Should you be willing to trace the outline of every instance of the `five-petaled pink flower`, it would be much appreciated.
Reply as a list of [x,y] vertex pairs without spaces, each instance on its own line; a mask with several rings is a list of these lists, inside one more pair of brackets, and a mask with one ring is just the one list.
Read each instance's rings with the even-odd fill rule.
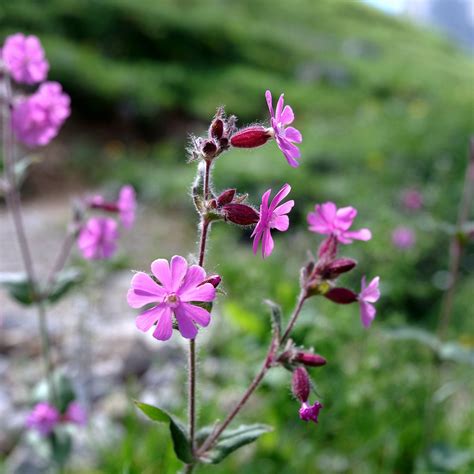
[[275,196],[269,206],[271,189],[267,190],[262,197],[262,202],[260,208],[260,218],[251,236],[254,238],[253,245],[253,251],[256,255],[260,241],[262,242],[262,255],[264,259],[272,253],[274,245],[273,239],[271,235],[271,229],[276,229],[280,231],[286,231],[289,226],[289,219],[287,215],[295,204],[293,199],[281,205],[278,204],[288,195],[291,190],[290,184],[285,184]]
[[117,204],[118,209],[121,221],[123,226],[128,229],[131,228],[135,219],[136,203],[136,196],[134,188],[130,185],[126,185],[121,188],[118,199]]
[[26,421],[26,425],[28,428],[37,430],[41,435],[45,436],[49,435],[60,421],[60,413],[54,406],[46,402],[39,402],[33,409]]
[[192,265],[188,267],[187,261],[181,256],[173,256],[170,263],[164,259],[158,259],[152,262],[151,271],[156,280],[143,272],[139,272],[134,275],[131,282],[131,288],[128,292],[127,297],[128,304],[135,309],[151,304],[155,305],[139,315],[136,320],[136,327],[144,332],[148,331],[155,323],[156,325],[153,335],[156,339],[165,341],[171,337],[173,328],[172,314],[174,314],[180,332],[184,338],[191,339],[195,338],[197,333],[196,324],[206,328],[210,321],[210,313],[205,309],[195,304],[202,302],[210,302],[214,300],[216,291],[211,283],[205,283],[206,277],[205,269],[198,265]]
[[45,82],[39,87],[38,91],[29,97],[20,101],[14,105],[12,113],[12,127],[18,140],[30,147],[43,146],[48,144],[58,133],[60,128],[66,119],[70,114],[70,99],[68,95],[63,92],[60,84],[56,82]]
[[100,260],[107,259],[113,256],[117,249],[117,240],[119,237],[117,222],[112,218],[98,217],[94,217],[89,219],[80,231],[77,242],[80,250],[84,258],[88,260]]
[[303,402],[301,407],[299,410],[299,415],[301,420],[306,421],[313,421],[318,424],[318,418],[319,412],[323,406],[320,402],[316,401],[312,406],[308,402]]
[[375,277],[366,287],[366,280],[364,275],[361,282],[361,291],[358,296],[360,308],[361,319],[362,323],[365,328],[369,328],[374,319],[376,314],[376,310],[372,303],[375,303],[380,297],[379,283],[380,277]]
[[315,211],[308,214],[307,219],[309,226],[309,230],[313,232],[325,235],[334,235],[341,244],[350,244],[354,240],[361,240],[366,241],[371,239],[372,235],[370,230],[365,228],[355,231],[348,231],[357,215],[357,210],[352,207],[345,207],[337,209],[336,205],[332,202],[328,202],[315,205]]
[[63,421],[75,424],[82,426],[87,423],[87,414],[83,407],[77,402],[73,400],[68,406],[65,413],[62,418]]
[[277,104],[275,113],[273,109],[273,101],[271,92],[267,89],[265,96],[271,117],[270,121],[274,136],[278,146],[283,153],[290,166],[295,167],[299,167],[300,150],[294,143],[302,143],[302,135],[296,128],[289,126],[294,120],[294,114],[292,108],[288,105],[284,106],[284,94],[281,94]]
[[16,82],[28,84],[34,84],[45,80],[49,69],[49,64],[45,57],[45,53],[39,40],[36,36],[32,35],[26,36],[21,33],[17,33],[6,38],[1,54],[6,68]]

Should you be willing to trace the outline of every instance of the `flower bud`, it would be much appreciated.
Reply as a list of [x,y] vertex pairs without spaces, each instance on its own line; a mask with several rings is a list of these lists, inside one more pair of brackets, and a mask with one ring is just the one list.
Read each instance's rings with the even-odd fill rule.
[[324,294],[325,297],[334,302],[338,304],[348,304],[356,302],[358,299],[358,295],[351,290],[344,288],[337,287],[339,288],[333,288]]
[[258,126],[253,126],[247,127],[236,132],[231,138],[231,145],[235,147],[244,148],[253,148],[258,147],[266,143],[272,136],[269,131],[265,127],[256,125]]
[[234,198],[236,193],[236,189],[229,189],[224,191],[218,196],[217,200],[217,204],[219,207],[223,206],[232,202]]
[[337,244],[338,246],[337,236],[331,235],[325,239],[321,244],[318,250],[318,256],[320,259],[331,260],[335,258],[337,254]]
[[354,268],[358,264],[355,260],[348,258],[342,258],[331,261],[322,271],[321,274],[322,274],[322,278],[327,279],[335,279],[340,275],[344,273],[348,272]]
[[257,211],[251,207],[244,204],[231,203],[223,206],[223,212],[226,220],[228,220],[233,223],[244,226],[255,224],[259,221],[259,215]]
[[203,156],[207,159],[211,159],[215,157],[218,150],[218,148],[216,144],[213,140],[205,140],[204,142],[203,140],[201,151]]
[[206,284],[204,283],[209,283],[213,285],[215,289],[216,288],[217,288],[221,282],[222,279],[220,275],[215,274],[210,276],[199,285],[200,286]]
[[306,352],[302,351],[295,354],[294,361],[301,363],[304,365],[312,367],[317,367],[325,365],[327,362],[325,358],[320,355],[310,352]]
[[307,401],[309,397],[311,385],[310,384],[309,376],[305,368],[301,367],[297,367],[293,372],[292,379],[292,391],[296,398],[303,403]]
[[214,138],[218,140],[222,138],[224,131],[224,123],[222,119],[220,118],[215,118],[211,124],[210,128],[209,129],[209,136]]

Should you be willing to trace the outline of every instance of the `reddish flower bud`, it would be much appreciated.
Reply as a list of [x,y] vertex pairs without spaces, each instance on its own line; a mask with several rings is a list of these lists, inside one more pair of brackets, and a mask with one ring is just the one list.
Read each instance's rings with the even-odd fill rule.
[[356,302],[358,299],[358,295],[351,290],[344,288],[333,288],[324,294],[325,297],[336,303],[341,304],[348,304]]
[[348,258],[341,258],[331,261],[322,271],[322,278],[327,279],[333,279],[344,273],[348,272],[354,268],[358,264],[355,260]]
[[335,258],[337,254],[337,244],[338,246],[337,236],[331,235],[325,239],[321,244],[318,250],[318,256],[320,259],[331,260]]
[[235,133],[231,138],[231,145],[235,147],[244,148],[253,148],[258,147],[266,143],[272,136],[270,132],[265,127],[256,125],[258,126],[251,126],[240,130]]
[[257,211],[251,207],[245,204],[229,203],[231,204],[224,205],[222,209],[226,220],[228,220],[233,223],[244,226],[255,224],[259,221],[259,215]]
[[304,365],[312,367],[317,367],[325,365],[327,362],[325,358],[318,354],[310,352],[297,352],[294,358],[294,360],[303,364]]
[[209,136],[219,140],[220,139],[222,138],[224,131],[224,124],[223,120],[219,118],[215,118],[211,124],[210,128],[209,129]]
[[228,204],[232,202],[234,198],[236,193],[236,189],[229,189],[224,191],[218,196],[217,201],[217,205],[220,207],[224,205]]
[[220,275],[215,274],[210,276],[199,285],[200,286],[206,283],[209,283],[213,285],[215,289],[216,288],[217,288],[221,282],[222,279]]
[[305,368],[301,367],[297,367],[293,372],[292,379],[292,391],[295,396],[303,403],[307,401],[309,397],[311,385],[310,384],[309,376]]
[[214,158],[218,150],[218,148],[216,144],[213,140],[206,140],[202,143],[202,147],[201,149],[202,155],[206,158]]

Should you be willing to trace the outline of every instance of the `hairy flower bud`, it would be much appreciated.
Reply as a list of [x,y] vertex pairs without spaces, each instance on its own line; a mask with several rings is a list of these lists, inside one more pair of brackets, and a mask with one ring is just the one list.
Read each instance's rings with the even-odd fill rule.
[[351,290],[344,288],[339,287],[337,288],[333,288],[324,294],[325,297],[334,302],[338,304],[348,304],[356,302],[358,299],[358,295]]
[[222,119],[217,117],[216,117],[211,124],[210,128],[209,129],[209,136],[219,140],[221,139],[224,133],[224,123]]
[[309,397],[311,387],[308,373],[304,367],[298,367],[293,371],[292,382],[292,391],[296,398],[303,403],[307,401]]
[[204,283],[209,283],[216,288],[218,287],[222,280],[221,276],[217,274],[215,274],[210,276],[199,285],[200,286],[206,284]]
[[318,258],[326,260],[331,260],[335,258],[337,254],[337,244],[338,246],[337,236],[331,235],[325,239],[321,244],[318,250]]
[[220,207],[231,203],[234,199],[236,193],[236,189],[229,189],[224,191],[218,196],[217,201],[217,205]]
[[295,354],[294,361],[301,363],[304,365],[312,367],[317,367],[325,365],[327,362],[325,358],[318,354],[310,352],[300,351]]
[[236,132],[231,138],[231,145],[235,147],[242,148],[253,148],[258,147],[266,143],[272,136],[268,129],[262,126],[256,125],[258,126],[253,126],[247,127]]
[[215,157],[218,150],[218,148],[216,144],[213,140],[204,140],[202,144],[202,146],[201,151],[203,156],[207,159],[211,159]]
[[322,271],[321,274],[322,274],[322,278],[327,279],[335,279],[340,275],[344,273],[348,272],[354,268],[358,264],[355,260],[348,258],[342,258],[331,261]]
[[259,220],[259,215],[257,211],[248,205],[235,203],[225,204],[222,209],[226,220],[228,220],[233,223],[244,226],[256,224]]

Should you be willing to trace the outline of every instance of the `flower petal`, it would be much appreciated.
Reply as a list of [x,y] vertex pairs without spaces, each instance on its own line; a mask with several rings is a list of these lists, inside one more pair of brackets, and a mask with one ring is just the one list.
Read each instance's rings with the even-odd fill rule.
[[370,230],[366,228],[365,228],[355,231],[347,231],[340,235],[348,239],[352,239],[366,241],[370,240],[372,238],[372,234]]
[[171,289],[174,293],[183,284],[183,280],[186,275],[188,267],[187,261],[181,256],[176,255],[171,258],[170,267],[172,284]]
[[294,205],[294,200],[290,200],[285,203],[275,208],[274,212],[277,216],[281,216],[289,213],[293,207]]
[[148,331],[160,318],[166,308],[165,304],[160,304],[149,309],[143,312],[137,316],[136,321],[136,327],[140,330],[144,332]]
[[207,327],[210,322],[211,316],[209,312],[205,309],[201,307],[186,303],[183,303],[181,306],[186,313],[192,320],[198,324],[203,327]]
[[282,215],[284,216],[277,216],[273,218],[271,224],[271,228],[274,228],[282,232],[287,230],[289,226],[289,219],[287,215]]
[[258,250],[258,247],[262,238],[262,237],[264,230],[260,230],[257,232],[254,231],[254,234],[251,235],[254,235],[253,246],[253,253],[256,254]]
[[262,254],[263,258],[265,258],[269,256],[272,252],[274,247],[274,243],[273,239],[271,235],[270,229],[265,229],[262,240]]
[[288,125],[293,122],[294,118],[294,114],[292,108],[288,105],[286,105],[283,110],[281,114],[280,121],[282,125]]
[[131,283],[131,287],[127,294],[127,303],[133,308],[138,308],[151,303],[159,303],[166,295],[164,288],[159,285],[148,275],[142,272],[138,272],[133,277]]
[[173,329],[171,314],[171,310],[169,307],[165,306],[158,321],[155,331],[153,333],[153,337],[159,340],[165,341],[171,338]]
[[185,338],[190,339],[194,339],[197,333],[197,329],[192,320],[190,316],[187,312],[183,305],[180,305],[174,309],[174,310],[180,333]]
[[267,104],[271,117],[274,117],[274,113],[272,101],[272,95],[270,91],[268,90],[265,92],[265,96]]
[[370,303],[374,303],[380,298],[380,294],[379,285],[380,277],[375,277],[369,284],[369,285],[362,290],[361,294],[361,298],[365,301]]
[[172,285],[172,280],[171,273],[167,259],[157,259],[152,262],[151,266],[151,270],[153,274],[159,281],[161,283],[165,290],[171,291]]
[[178,295],[183,295],[186,291],[195,287],[202,283],[206,278],[206,272],[201,266],[197,265],[191,265],[188,269],[187,273],[183,280],[181,287],[177,291]]
[[187,289],[184,293],[179,293],[180,299],[184,302],[196,301],[205,302],[209,302],[214,300],[216,291],[213,285],[209,283],[205,283],[205,284],[191,288]]
[[302,135],[300,131],[293,127],[289,127],[285,129],[285,138],[293,142],[300,143],[302,142]]
[[369,328],[374,319],[376,314],[376,310],[374,306],[371,304],[364,301],[360,301],[359,303],[360,305],[360,309],[361,321],[363,325],[365,328]]
[[275,112],[275,119],[277,122],[281,122],[281,115],[284,103],[284,94],[282,93],[279,98],[277,104]]
[[278,192],[273,199],[269,208],[269,212],[272,213],[281,201],[289,194],[291,190],[291,186],[289,184],[285,184]]

